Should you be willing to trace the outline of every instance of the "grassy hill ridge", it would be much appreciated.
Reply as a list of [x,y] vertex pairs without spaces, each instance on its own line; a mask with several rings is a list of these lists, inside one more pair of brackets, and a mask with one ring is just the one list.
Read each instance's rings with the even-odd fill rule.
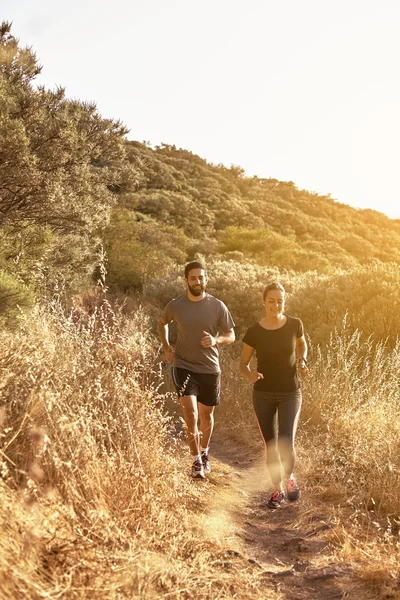
[[[128,160],[138,165],[142,176],[138,189],[122,196],[124,206],[133,209],[139,218],[150,218],[162,224],[178,228],[191,240],[196,239],[200,250],[207,254],[241,252],[245,257],[260,264],[291,268],[302,271],[314,269],[320,272],[329,272],[334,268],[350,268],[358,264],[366,264],[376,261],[400,263],[400,221],[390,219],[378,211],[357,209],[335,201],[329,197],[298,189],[293,182],[281,182],[277,180],[246,176],[240,167],[211,164],[194,154],[171,145],[163,145],[152,148],[147,145],[132,141],[128,143]],[[290,240],[290,253],[286,250]]]

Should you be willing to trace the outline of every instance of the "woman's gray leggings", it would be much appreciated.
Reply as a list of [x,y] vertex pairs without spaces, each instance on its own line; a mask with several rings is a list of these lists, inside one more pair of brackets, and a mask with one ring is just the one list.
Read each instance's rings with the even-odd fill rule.
[[294,442],[302,401],[301,389],[291,392],[275,392],[253,391],[253,404],[261,433],[265,443],[267,465],[273,485],[276,486],[280,485],[282,478],[281,465],[287,478],[294,470],[295,458]]

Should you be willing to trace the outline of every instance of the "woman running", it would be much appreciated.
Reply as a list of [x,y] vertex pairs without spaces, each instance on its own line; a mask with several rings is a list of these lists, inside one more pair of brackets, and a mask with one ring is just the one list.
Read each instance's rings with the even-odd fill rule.
[[[297,500],[301,494],[293,474],[295,459],[294,442],[302,401],[298,372],[303,375],[307,372],[307,346],[301,320],[284,314],[285,302],[285,289],[279,282],[272,282],[266,286],[263,295],[263,301],[265,308],[265,317],[250,327],[244,335],[242,355],[240,361],[240,372],[250,383],[254,384],[253,397],[253,404],[261,433],[265,443],[267,465],[274,489],[267,506],[271,508],[279,508],[286,497],[282,480],[282,467],[285,474],[287,498],[292,501]],[[255,350],[257,359],[257,371],[251,371],[250,363]]]

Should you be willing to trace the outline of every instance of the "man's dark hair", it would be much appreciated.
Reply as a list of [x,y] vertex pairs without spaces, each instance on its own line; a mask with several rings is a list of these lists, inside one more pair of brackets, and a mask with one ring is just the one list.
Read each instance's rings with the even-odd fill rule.
[[187,279],[190,271],[194,269],[203,269],[206,273],[206,266],[201,263],[197,261],[195,261],[188,263],[185,267],[185,279]]

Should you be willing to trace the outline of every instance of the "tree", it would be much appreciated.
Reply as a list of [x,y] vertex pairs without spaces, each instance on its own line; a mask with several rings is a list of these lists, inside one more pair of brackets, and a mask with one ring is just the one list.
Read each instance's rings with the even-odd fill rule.
[[35,88],[32,83],[41,70],[35,55],[29,48],[21,49],[12,34],[10,23],[3,22],[0,28],[0,225],[18,229],[33,223],[50,227],[61,232],[81,231],[85,232],[92,231],[104,223],[107,217],[107,210],[113,200],[112,190],[117,186],[121,176],[121,162],[124,156],[124,137],[127,131],[120,122],[101,118],[94,104],[68,100],[62,87],[52,91],[41,87]]
[[14,275],[22,283],[36,285],[40,277],[40,291],[60,280],[69,287],[83,285],[82,277],[90,279],[97,257],[100,244],[98,233],[109,222],[109,213],[118,192],[129,193],[135,187],[137,166],[133,160],[127,162],[125,135],[127,131],[121,122],[102,118],[94,104],[70,100],[66,97],[64,89],[47,90],[43,87],[35,87],[34,80],[41,70],[35,55],[30,48],[21,48],[11,33],[11,24],[4,22],[0,26],[0,268]]
[[174,265],[185,261],[186,254],[185,250],[189,241],[180,229],[175,227],[162,225],[149,218],[143,221],[138,221],[136,215],[131,211],[121,208],[117,208],[112,211],[110,223],[103,233],[103,238],[107,261],[107,273],[106,282],[112,291],[120,290],[126,293],[136,290],[140,290],[150,279],[156,276],[165,276]]

